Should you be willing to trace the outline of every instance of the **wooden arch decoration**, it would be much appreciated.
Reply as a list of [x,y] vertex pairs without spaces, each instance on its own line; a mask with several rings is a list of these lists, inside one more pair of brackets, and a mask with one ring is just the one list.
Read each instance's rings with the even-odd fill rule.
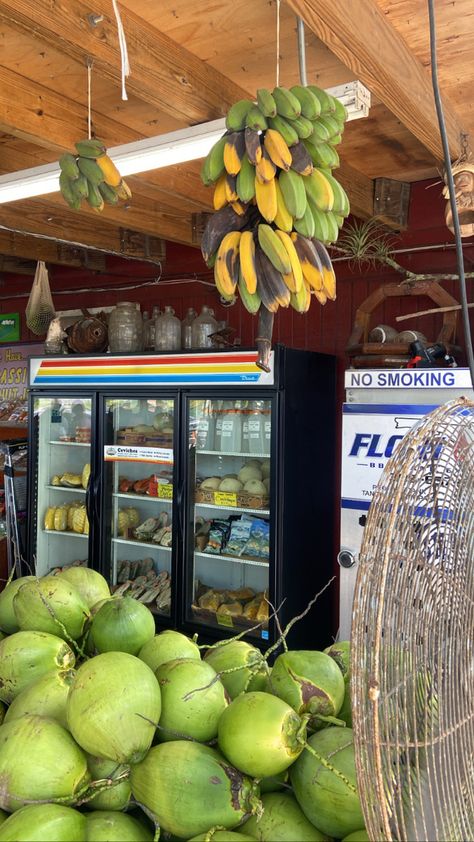
[[[403,284],[392,283],[380,286],[366,298],[357,310],[353,329],[346,350],[354,367],[370,367],[385,366],[400,367],[410,359],[409,343],[395,342],[369,342],[369,335],[372,328],[371,321],[372,314],[381,303],[388,298],[425,295],[440,307],[459,306],[459,302],[438,283],[425,281],[415,281]],[[453,356],[458,356],[461,352],[460,348],[452,344],[457,326],[457,311],[443,312],[442,328],[434,341],[446,346],[448,353]]]

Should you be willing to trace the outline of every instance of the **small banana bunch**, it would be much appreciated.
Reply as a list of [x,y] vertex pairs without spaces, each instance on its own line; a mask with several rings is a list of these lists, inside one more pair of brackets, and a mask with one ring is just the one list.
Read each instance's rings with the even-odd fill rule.
[[104,204],[117,205],[120,199],[125,200],[130,199],[132,195],[130,189],[113,162],[109,157],[105,146],[101,140],[95,138],[80,141],[75,144],[78,155],[70,153],[64,153],[59,160],[60,169],[59,184],[61,193],[67,204],[74,210],[79,210],[84,198],[90,207],[99,212],[103,210]]
[[347,113],[343,104],[323,90],[311,85],[306,87],[297,85],[289,89],[278,87],[272,91],[261,89],[257,91],[257,101],[241,100],[232,106],[226,117],[226,132],[212,148],[203,164],[201,177],[205,185],[214,185],[214,212],[202,236],[201,249],[207,264],[214,267],[215,282],[221,296],[231,300],[238,290],[246,310],[257,313],[261,303],[272,314],[281,306],[291,306],[300,313],[308,311],[312,293],[321,304],[336,297],[336,279],[326,246],[335,242],[350,208],[347,194],[331,173],[339,164],[339,156],[335,148],[341,141]]

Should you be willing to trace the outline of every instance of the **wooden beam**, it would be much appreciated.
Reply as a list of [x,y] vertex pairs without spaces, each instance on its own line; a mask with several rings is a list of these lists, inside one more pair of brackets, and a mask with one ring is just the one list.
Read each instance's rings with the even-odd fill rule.
[[[340,60],[363,82],[433,155],[437,160],[442,160],[443,154],[432,89],[430,75],[411,51],[402,37],[389,22],[375,0],[350,0],[349,4],[340,0],[288,0],[289,5]],[[451,104],[443,98],[444,113],[451,156],[456,159],[461,151],[460,138],[462,126]]]
[[366,219],[372,217],[374,213],[374,198],[373,181],[362,173],[348,164],[341,161],[340,167],[334,171],[334,175],[344,188],[349,197],[352,214],[362,219]]
[[0,254],[11,257],[24,258],[35,261],[41,260],[47,263],[77,268],[85,266],[89,269],[102,272],[105,268],[105,254],[75,247],[52,241],[6,231],[0,231]]
[[[186,124],[201,122],[223,116],[234,101],[247,93],[213,68],[158,30],[153,28],[127,9],[121,8],[121,15],[126,36],[129,56],[132,72],[127,81],[127,91]],[[120,84],[121,76],[121,62],[115,17],[109,0],[94,0],[93,7],[83,0],[66,0],[60,3],[53,3],[49,0],[35,0],[34,9],[30,0],[3,0],[0,4],[0,19],[8,25],[41,39],[84,64],[87,56],[93,59],[95,72]],[[95,28],[90,24],[88,17],[92,12],[104,18]]]

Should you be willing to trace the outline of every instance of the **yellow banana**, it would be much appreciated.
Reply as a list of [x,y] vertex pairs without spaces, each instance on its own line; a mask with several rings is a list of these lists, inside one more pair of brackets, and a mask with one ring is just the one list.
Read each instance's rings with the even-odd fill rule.
[[275,166],[287,171],[290,167],[292,163],[292,154],[286,142],[280,133],[280,132],[273,129],[266,129],[264,140],[264,147]]
[[289,234],[276,228],[275,234],[278,236],[287,252],[291,265],[291,272],[283,275],[284,280],[290,292],[298,293],[303,285],[303,274],[301,264],[293,242]]
[[276,167],[274,163],[270,158],[267,151],[264,149],[261,157],[255,167],[256,177],[262,183],[270,181],[275,177],[276,171]]
[[239,246],[240,254],[240,266],[242,279],[249,294],[253,295],[256,291],[257,287],[257,279],[255,259],[255,245],[254,236],[252,231],[243,231],[241,237]]
[[321,261],[314,245],[311,240],[294,232],[290,235],[299,258],[304,278],[313,290],[321,291],[323,287],[323,274]]
[[228,174],[235,176],[239,173],[243,156],[245,152],[245,140],[243,131],[234,131],[225,136],[225,141],[223,153],[223,159],[225,168]]
[[218,268],[218,276],[223,289],[229,295],[234,294],[239,278],[239,247],[241,236],[241,231],[232,231],[225,235],[221,243],[217,252],[216,265]]
[[131,198],[132,194],[131,190],[125,180],[122,178],[117,188],[116,187],[116,192],[120,199],[127,200]]
[[213,199],[213,205],[215,211],[219,210],[224,207],[227,203],[226,188],[226,176],[224,172],[219,178],[216,183],[214,190]]
[[327,298],[326,294],[324,290],[319,290],[313,289],[313,293],[319,302],[320,304],[324,306],[327,302]]
[[111,158],[106,154],[96,159],[96,162],[103,174],[105,183],[113,187],[118,187],[121,181],[121,175]]
[[306,313],[309,309],[311,302],[311,298],[310,287],[304,281],[300,289],[297,293],[293,291],[290,295],[290,305],[299,313]]
[[225,181],[225,190],[226,202],[230,203],[240,200],[236,191],[236,177],[228,174],[224,175]]
[[256,176],[255,181],[255,187],[256,201],[258,209],[263,218],[269,223],[273,222],[277,213],[278,208],[277,204],[276,179],[274,178],[270,181],[261,183]]
[[228,292],[224,285],[224,282],[221,278],[220,268],[216,260],[214,264],[214,279],[216,287],[221,297],[225,300],[229,302],[234,301],[235,297],[234,292]]
[[293,229],[293,217],[288,210],[280,187],[278,179],[275,180],[277,199],[277,211],[274,222],[277,228],[288,233],[289,234]]

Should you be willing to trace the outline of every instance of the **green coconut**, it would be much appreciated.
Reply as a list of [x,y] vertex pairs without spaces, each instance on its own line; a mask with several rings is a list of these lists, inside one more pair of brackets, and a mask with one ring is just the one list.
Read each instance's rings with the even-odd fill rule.
[[133,655],[137,655],[144,644],[155,635],[155,621],[152,613],[145,605],[130,597],[121,597],[116,599],[106,600],[94,616],[92,620],[90,634],[97,653],[112,652],[123,652]]
[[2,702],[0,702],[0,725],[3,723],[7,709],[6,705]]
[[86,842],[153,842],[153,833],[149,832],[145,826],[134,818],[119,812],[107,811],[99,811],[86,815]]
[[110,652],[101,654],[83,663],[78,669],[69,693],[67,705],[67,716],[68,726],[76,742],[89,754],[122,763],[137,762],[144,757],[151,745],[161,713],[160,689],[157,680],[149,667],[136,657],[122,652]]
[[212,842],[255,842],[255,837],[243,834],[237,831],[222,830],[218,830],[212,833],[212,837],[209,837],[209,833],[203,833],[193,837],[189,842],[207,842],[211,838]]
[[243,830],[262,842],[269,840],[273,842],[320,842],[326,842],[327,837],[322,833],[306,818],[294,796],[290,793],[270,793],[262,795],[263,814],[260,818],[253,816],[244,824]]
[[109,586],[105,578],[95,570],[85,566],[81,565],[79,566],[72,566],[61,571],[58,576],[72,584],[78,590],[90,610],[99,600],[110,598],[110,591]]
[[56,804],[43,804],[41,805],[31,805],[23,807],[8,818],[0,828],[0,842],[66,842],[86,842],[86,818],[78,811],[69,807]]
[[288,770],[284,770],[284,771],[276,775],[264,778],[260,780],[259,785],[261,794],[272,792],[284,791],[289,780],[289,774]]
[[35,580],[35,576],[25,576],[11,581],[0,593],[0,629],[7,634],[12,634],[20,630],[13,606],[13,599],[20,587],[27,581]]
[[167,662],[158,667],[155,674],[160,686],[162,706],[158,735],[160,741],[181,739],[185,737],[202,742],[207,742],[217,737],[218,723],[221,715],[228,704],[224,687],[213,668],[203,661],[190,658],[183,658]]
[[[88,803],[88,809],[93,810],[119,811],[124,810],[128,807],[130,801],[131,791],[129,780],[125,779],[119,783],[97,793]],[[125,765],[106,759],[89,756],[87,758],[88,768],[93,781],[108,779],[114,780],[129,768]]]
[[187,741],[172,741],[153,747],[142,762],[132,767],[130,780],[133,798],[155,817],[161,828],[182,839],[188,839],[196,835],[207,832],[212,827],[234,829],[260,807],[257,784],[232,766],[218,751],[199,743]]
[[67,581],[57,576],[50,575],[39,579],[35,579],[25,582],[14,596],[13,603],[14,610],[20,629],[25,630],[43,631],[63,638],[77,640],[81,637],[86,622],[90,616],[88,606],[77,589]]
[[1,631],[0,632],[0,641],[4,639],[6,637],[6,633],[5,633]]
[[350,665],[350,658],[351,646],[350,641],[340,641],[326,648],[324,652],[334,659],[338,665],[344,678],[345,686],[345,693],[342,705],[338,714],[338,718],[344,721],[348,727],[352,727],[352,713],[350,683],[351,674]]
[[[209,649],[205,656],[205,661],[210,664],[219,675],[221,680],[231,699],[236,698],[241,692],[262,691],[267,688],[268,671],[261,652],[255,647],[250,644],[240,640],[231,640],[213,648]],[[227,672],[225,671],[238,668],[236,672]]]
[[26,714],[34,714],[54,719],[65,728],[67,728],[66,707],[68,693],[75,674],[75,670],[60,671],[52,670],[29,684],[12,702],[5,717],[5,722],[10,721]]
[[365,829],[361,829],[346,836],[341,842],[370,842],[369,835]]
[[288,768],[296,759],[304,748],[306,736],[306,726],[300,716],[288,705],[276,696],[261,692],[244,693],[233,700],[222,714],[218,726],[218,744],[220,749],[230,762],[247,775],[258,778],[267,777],[278,774]]
[[326,726],[325,717],[336,717],[343,703],[345,688],[343,676],[335,661],[327,655],[319,651],[302,650],[285,652],[278,656],[273,667],[271,677],[271,688],[273,693],[284,700],[300,715],[310,714],[309,727],[313,729]]
[[44,632],[26,631],[20,631],[6,638],[0,642],[0,700],[9,704],[32,682],[53,670],[61,671],[70,669],[74,667],[75,659],[74,653],[65,641],[56,636]]
[[87,768],[86,756],[67,731],[52,719],[33,715],[25,715],[0,726],[0,807],[10,812],[16,811],[32,801],[74,798],[88,782],[90,778]]
[[6,811],[0,810],[0,825],[2,825],[6,820],[9,816],[9,815]]
[[308,751],[304,751],[290,770],[290,778],[297,801],[308,819],[322,832],[336,838],[341,838],[364,826],[364,820],[357,788],[353,738],[352,729],[332,727],[313,734],[308,741],[309,746],[329,764],[331,769]]
[[197,645],[190,639],[182,633],[172,630],[166,630],[156,635],[144,644],[138,653],[138,657],[142,660],[155,672],[157,668],[168,661],[180,658],[191,658],[199,660],[201,659],[200,651]]

